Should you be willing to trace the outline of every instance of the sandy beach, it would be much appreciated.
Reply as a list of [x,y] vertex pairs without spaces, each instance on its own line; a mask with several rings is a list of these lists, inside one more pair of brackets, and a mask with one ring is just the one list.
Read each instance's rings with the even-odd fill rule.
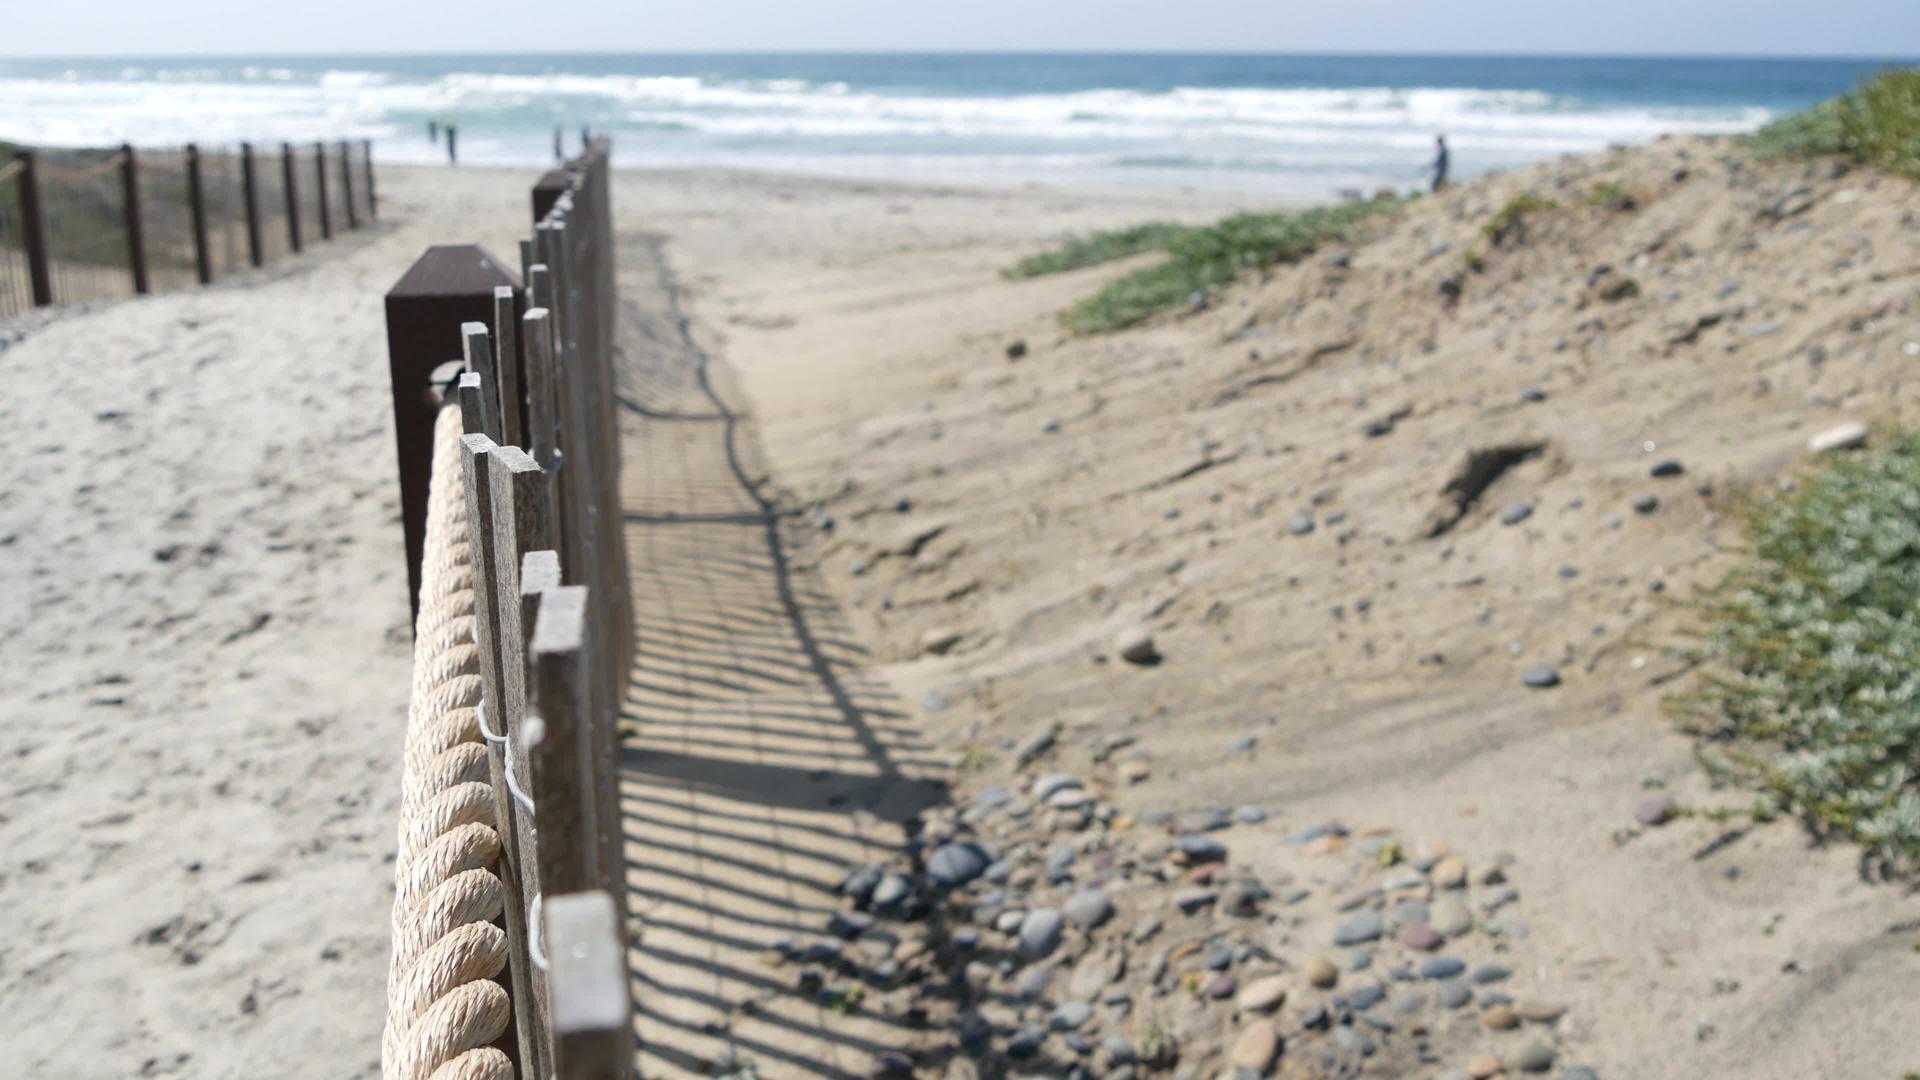
[[[709,170],[619,173],[622,272],[667,328],[723,366],[766,446],[769,496],[789,510],[794,556],[848,614],[853,635],[951,771],[956,810],[991,788],[1070,771],[1118,813],[1100,834],[1145,867],[1167,851],[1156,817],[1231,808],[1238,823],[1219,832],[1237,874],[1312,894],[1257,931],[1282,971],[1352,956],[1328,943],[1352,914],[1340,903],[1385,871],[1384,838],[1429,869],[1457,856],[1468,891],[1424,896],[1475,907],[1470,962],[1500,965],[1517,1004],[1549,1003],[1512,1032],[1462,1012],[1422,1020],[1420,1043],[1383,1034],[1365,1075],[1442,1075],[1535,1038],[1605,1078],[1900,1076],[1917,1070],[1913,892],[1871,879],[1852,845],[1814,846],[1796,822],[1635,821],[1651,796],[1703,811],[1743,797],[1709,788],[1661,699],[1688,676],[1673,655],[1688,619],[1671,601],[1717,578],[1737,537],[1737,495],[1778,485],[1808,463],[1807,437],[1844,421],[1912,422],[1918,409],[1900,351],[1920,336],[1912,184],[1823,166],[1734,164],[1720,143],[1693,138],[1494,176],[1413,206],[1373,237],[1243,283],[1205,305],[1122,334],[1071,339],[1056,314],[1135,262],[1020,282],[1000,272],[1068,236],[1149,220],[1205,221],[1271,201],[1209,193],[886,184]],[[0,944],[0,1013],[18,1076],[378,1076],[409,634],[380,296],[426,243],[473,240],[509,259],[524,229],[530,170],[384,169],[380,226],[270,271],[202,290],[55,312],[0,327],[17,466],[0,487],[5,772],[0,773],[0,905],[23,929]],[[1235,1019],[1177,991],[1161,1009],[1190,1076],[1217,1075],[1234,1055]],[[1513,194],[1562,190],[1570,207],[1514,248],[1486,251],[1479,227]],[[1179,880],[1144,874],[1113,890],[1119,934],[1160,908]],[[1465,506],[1443,494],[1473,450],[1526,448]],[[978,1015],[1007,1030],[1049,1015],[1000,973]],[[972,1075],[952,1044],[936,1006],[925,1075]],[[1057,836],[997,817],[981,830],[1040,859]],[[1577,200],[1602,177],[1641,193],[1631,214]],[[1158,663],[1123,662],[1117,640],[1150,633]],[[873,995],[880,1014],[924,1004],[908,985]],[[1024,760],[1017,747],[1058,726],[1052,757]],[[1282,1075],[1322,1075],[1318,1056],[1288,1053]],[[1376,970],[1420,958],[1383,940]],[[1336,821],[1347,841],[1286,839]],[[1201,939],[1256,933],[1222,915]],[[1550,691],[1521,685],[1542,664],[1560,676]],[[1124,976],[1144,997],[1147,948]]]

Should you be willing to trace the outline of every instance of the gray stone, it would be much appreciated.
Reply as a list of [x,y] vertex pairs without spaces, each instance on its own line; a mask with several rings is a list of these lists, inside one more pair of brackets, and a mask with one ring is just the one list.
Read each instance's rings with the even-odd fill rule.
[[1172,898],[1173,904],[1185,913],[1191,914],[1204,909],[1214,903],[1218,897],[1213,891],[1202,888],[1190,888],[1177,891]]
[[1027,737],[1016,747],[1015,754],[1016,767],[1023,767],[1036,759],[1053,747],[1058,733],[1058,726],[1049,726]]
[[1349,972],[1358,972],[1368,969],[1371,965],[1374,956],[1370,950],[1363,948],[1356,948],[1343,951],[1340,960],[1341,968]]
[[1150,665],[1156,663],[1161,658],[1150,632],[1143,628],[1131,628],[1120,633],[1115,639],[1115,650],[1123,660],[1136,665]]
[[1048,955],[1060,944],[1063,928],[1063,915],[1058,911],[1047,907],[1028,912],[1019,929],[1018,936],[1021,951],[1031,957],[1043,957]]
[[872,927],[875,921],[874,916],[858,911],[836,912],[830,917],[827,930],[836,936],[849,940],[856,939]]
[[1516,525],[1528,519],[1533,514],[1533,508],[1531,504],[1523,503],[1513,503],[1504,508],[1500,513],[1499,518],[1502,524],[1508,526]]
[[1668,795],[1652,795],[1637,800],[1633,809],[1635,820],[1644,826],[1656,827],[1664,824],[1674,816],[1678,809],[1678,805],[1675,799]]
[[1659,499],[1657,495],[1650,493],[1644,493],[1635,497],[1632,503],[1632,507],[1636,512],[1644,515],[1653,513],[1659,506]]
[[887,874],[876,886],[870,896],[871,906],[884,911],[889,911],[900,906],[909,898],[913,891],[912,880],[902,873]]
[[1254,825],[1264,823],[1268,817],[1267,813],[1263,808],[1256,805],[1244,805],[1236,809],[1235,814],[1237,820],[1243,824]]
[[1384,931],[1383,919],[1377,911],[1363,911],[1351,917],[1337,928],[1333,935],[1334,945],[1351,946],[1369,943],[1378,939]]
[[1818,453],[1830,452],[1853,447],[1863,444],[1869,436],[1869,430],[1864,424],[1857,422],[1850,422],[1825,430],[1811,437],[1808,442],[1808,447],[1811,452]]
[[1514,1063],[1522,1070],[1528,1072],[1544,1072],[1551,1068],[1556,1055],[1552,1047],[1537,1039],[1528,1041],[1513,1058]]
[[1076,852],[1071,844],[1062,843],[1055,846],[1049,853],[1044,865],[1045,876],[1049,882],[1056,882],[1068,877],[1068,869],[1075,860]]
[[1082,780],[1072,775],[1065,773],[1050,773],[1040,777],[1034,782],[1031,793],[1034,799],[1043,801],[1048,799],[1057,792],[1071,788],[1083,788]]
[[1544,689],[1556,687],[1560,682],[1560,675],[1554,667],[1542,665],[1527,669],[1522,675],[1522,683],[1527,687],[1537,689]]
[[1456,979],[1449,979],[1440,982],[1436,989],[1436,999],[1441,1006],[1451,1009],[1457,1009],[1465,1006],[1473,1000],[1473,993],[1469,987]]
[[1668,459],[1655,464],[1650,470],[1650,476],[1657,478],[1669,478],[1683,475],[1685,471],[1684,465],[1678,460]]
[[1297,536],[1311,534],[1315,529],[1315,521],[1313,516],[1309,511],[1299,510],[1290,518],[1287,526],[1290,533]]
[[1121,1034],[1110,1034],[1101,1041],[1100,1047],[1109,1065],[1118,1066],[1131,1064],[1137,1060],[1137,1051],[1132,1040]]
[[1056,1031],[1075,1031],[1091,1019],[1093,1011],[1091,1004],[1083,1002],[1068,1002],[1055,1009],[1050,1017],[1049,1026]]
[[1220,900],[1220,909],[1230,915],[1247,916],[1257,914],[1259,903],[1267,894],[1257,883],[1246,881],[1237,881],[1229,884],[1222,890]]
[[1334,1029],[1332,1037],[1342,1050],[1365,1057],[1372,1054],[1375,1049],[1372,1043],[1351,1027],[1340,1026]]
[[1219,841],[1207,836],[1195,833],[1189,833],[1179,837],[1176,844],[1178,850],[1189,863],[1203,863],[1224,861],[1228,854],[1228,847]]
[[1431,980],[1451,979],[1459,975],[1467,969],[1465,963],[1457,958],[1446,956],[1428,958],[1419,965],[1419,972],[1422,977]]
[[1019,1059],[1031,1058],[1038,1053],[1046,1037],[1046,1031],[1037,1027],[1028,1027],[1020,1030],[1007,1041],[1006,1053],[1010,1058]]
[[948,843],[936,848],[927,861],[927,874],[939,884],[949,887],[956,887],[967,883],[980,876],[991,861],[983,849],[973,843]]
[[1496,963],[1487,963],[1479,966],[1474,969],[1469,977],[1471,982],[1477,985],[1485,985],[1503,981],[1511,976],[1511,969]]
[[1454,897],[1444,897],[1433,904],[1429,923],[1435,930],[1449,937],[1456,937],[1470,931],[1473,924],[1472,915],[1465,903]]
[[1113,915],[1113,905],[1103,891],[1097,888],[1089,888],[1078,891],[1062,904],[1064,915],[1077,926],[1086,929],[1097,927],[1107,921]]
[[1599,1080],[1598,1074],[1594,1069],[1583,1066],[1575,1066],[1567,1069],[1560,1076],[1559,1080]]

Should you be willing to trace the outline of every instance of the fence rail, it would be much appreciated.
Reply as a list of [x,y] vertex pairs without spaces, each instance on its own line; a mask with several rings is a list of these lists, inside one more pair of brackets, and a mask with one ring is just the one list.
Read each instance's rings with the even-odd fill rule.
[[270,156],[245,143],[226,151],[190,145],[176,149],[20,149],[0,167],[0,317],[33,307],[146,294],[207,284],[298,250],[302,226],[309,243],[373,221],[376,213],[371,143],[342,141],[297,148],[287,143]]
[[626,891],[617,781],[618,718],[632,656],[632,621],[618,496],[620,467],[611,360],[616,305],[608,144],[598,139],[558,173],[558,190],[545,206],[536,192],[534,235],[523,244],[519,275],[473,244],[430,247],[388,292],[386,306],[403,512],[415,613],[414,694],[409,714],[383,1075],[391,1080],[449,1077],[627,1078],[633,1059],[633,1007],[626,978]]

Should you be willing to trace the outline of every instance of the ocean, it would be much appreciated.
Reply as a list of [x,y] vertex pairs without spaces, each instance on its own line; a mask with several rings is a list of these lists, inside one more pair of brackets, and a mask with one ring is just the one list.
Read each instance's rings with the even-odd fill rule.
[[1008,54],[587,54],[278,57],[273,59],[0,59],[0,139],[67,146],[371,138],[380,161],[444,161],[444,151],[428,140],[428,122],[455,123],[464,162],[530,165],[551,160],[553,127],[563,126],[571,150],[583,125],[613,136],[620,165],[718,164],[849,176],[1226,189],[1304,196],[1419,184],[1438,133],[1447,135],[1457,178],[1675,132],[1738,133],[1851,87],[1890,61],[1554,57]]

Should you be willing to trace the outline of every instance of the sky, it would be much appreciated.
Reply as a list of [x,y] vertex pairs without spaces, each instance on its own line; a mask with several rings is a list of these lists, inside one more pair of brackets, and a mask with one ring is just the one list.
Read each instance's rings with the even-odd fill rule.
[[1920,0],[1057,0],[553,0],[322,0],[13,0],[0,24],[0,55],[237,55],[442,52],[652,51],[1029,50],[1446,53],[1532,53],[1920,57]]

